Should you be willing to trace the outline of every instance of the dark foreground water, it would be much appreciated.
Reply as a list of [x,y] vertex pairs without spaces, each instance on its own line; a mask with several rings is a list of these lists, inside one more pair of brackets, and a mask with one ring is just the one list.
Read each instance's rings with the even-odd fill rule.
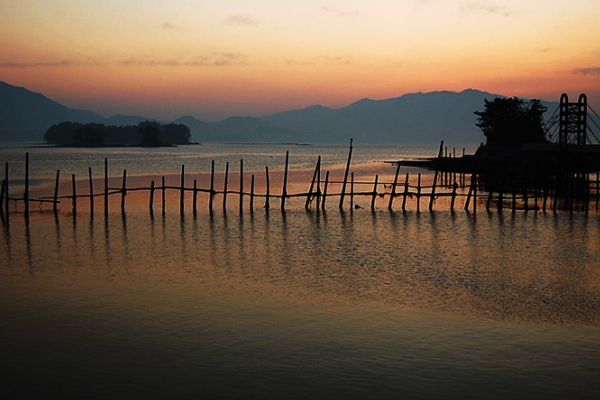
[[300,211],[266,213],[262,211],[180,217],[178,213],[150,216],[144,212],[111,215],[110,219],[47,214],[33,215],[28,223],[16,214],[0,233],[0,399],[29,397],[146,399],[153,398],[250,398],[254,399],[305,398],[371,398],[600,399],[600,219],[597,214],[507,213],[395,213],[370,211],[311,213]]

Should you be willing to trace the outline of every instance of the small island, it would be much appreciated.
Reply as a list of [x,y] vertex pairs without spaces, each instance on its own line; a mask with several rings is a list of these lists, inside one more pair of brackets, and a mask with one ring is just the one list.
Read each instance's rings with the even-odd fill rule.
[[191,142],[191,130],[184,124],[163,124],[153,121],[146,121],[135,125],[107,126],[103,124],[95,123],[84,124],[71,122],[64,122],[51,126],[43,136],[46,143],[61,147],[172,147],[178,145],[198,144]]

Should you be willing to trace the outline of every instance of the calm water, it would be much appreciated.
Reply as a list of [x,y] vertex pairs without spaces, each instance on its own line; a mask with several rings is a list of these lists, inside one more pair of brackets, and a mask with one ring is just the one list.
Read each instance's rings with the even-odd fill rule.
[[151,217],[145,209],[132,209],[124,215],[113,211],[107,220],[100,216],[36,213],[27,221],[16,213],[0,232],[0,395],[4,398],[23,398],[31,394],[64,398],[439,398],[596,399],[600,397],[600,214],[536,213],[395,212],[362,210],[351,212],[306,212],[300,208],[287,211],[201,212],[196,216],[169,211]]

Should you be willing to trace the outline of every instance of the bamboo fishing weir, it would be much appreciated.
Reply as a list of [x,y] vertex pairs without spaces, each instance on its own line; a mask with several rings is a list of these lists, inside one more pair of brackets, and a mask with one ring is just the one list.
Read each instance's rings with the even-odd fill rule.
[[[445,199],[442,204],[453,212],[458,206],[469,212],[477,212],[478,207],[485,207],[486,211],[496,210],[500,212],[504,209],[541,211],[552,210],[589,211],[593,203],[597,212],[600,204],[600,172],[595,172],[595,181],[590,173],[570,173],[541,180],[539,173],[519,174],[520,180],[498,180],[503,174],[493,174],[480,168],[464,167],[466,161],[472,160],[472,156],[457,157],[455,149],[450,155],[441,141],[437,157],[426,160],[385,161],[396,168],[391,182],[379,181],[379,175],[375,175],[373,181],[357,181],[351,168],[353,146],[351,141],[342,181],[330,180],[330,171],[323,172],[319,155],[307,192],[288,193],[289,165],[289,151],[286,152],[283,185],[279,194],[271,191],[269,167],[265,167],[265,193],[257,193],[255,189],[255,174],[251,175],[249,191],[244,185],[244,162],[240,159],[239,182],[237,190],[229,188],[229,161],[226,165],[222,189],[217,189],[214,159],[211,166],[209,186],[203,188],[198,186],[196,178],[190,187],[186,181],[185,165],[181,166],[179,185],[167,185],[163,175],[159,185],[152,179],[150,186],[131,187],[127,182],[127,170],[123,171],[120,186],[109,185],[109,159],[104,159],[103,190],[95,190],[92,168],[88,168],[88,193],[77,192],[77,178],[71,173],[71,194],[59,194],[61,171],[57,170],[53,196],[31,197],[29,183],[29,152],[25,156],[25,169],[23,196],[14,196],[10,183],[10,163],[5,163],[5,173],[0,194],[0,213],[3,223],[9,223],[10,214],[19,212],[19,204],[23,204],[22,212],[27,218],[32,203],[38,203],[41,209],[44,205],[51,205],[55,215],[59,216],[59,205],[70,204],[73,215],[77,215],[80,204],[89,201],[89,214],[94,217],[98,198],[102,201],[105,217],[109,216],[109,205],[117,197],[122,212],[125,213],[127,195],[133,192],[148,192],[148,212],[154,213],[158,196],[160,196],[160,208],[164,214],[167,207],[167,192],[174,192],[179,195],[179,211],[183,214],[186,210],[186,193],[191,194],[192,212],[196,214],[199,193],[208,194],[208,209],[211,213],[219,206],[215,203],[219,195],[223,211],[227,211],[227,202],[231,194],[238,197],[240,213],[247,204],[251,212],[258,205],[268,210],[277,202],[282,211],[286,211],[286,202],[291,199],[304,199],[305,210],[325,210],[332,198],[336,198],[339,210],[365,208],[355,203],[355,199],[360,197],[369,199],[371,211],[381,207],[382,201],[389,211],[400,209],[421,211],[422,207],[432,211],[437,200]],[[432,178],[430,174],[400,174],[402,165],[429,169],[434,173]],[[333,188],[339,188],[339,192],[333,192]]]

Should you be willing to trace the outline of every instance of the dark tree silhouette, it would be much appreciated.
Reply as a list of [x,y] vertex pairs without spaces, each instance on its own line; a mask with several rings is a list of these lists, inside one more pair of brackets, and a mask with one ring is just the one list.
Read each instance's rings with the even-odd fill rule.
[[181,144],[190,144],[191,134],[190,130],[187,126],[180,124],[161,124],[150,120],[137,125],[121,126],[107,126],[95,123],[87,124],[65,122],[51,126],[44,135],[44,139],[49,143],[63,145],[99,146],[104,145],[138,145],[143,142],[143,146],[153,146]]
[[540,100],[534,99],[528,102],[516,97],[510,98],[504,98],[496,97],[491,101],[485,100],[484,110],[474,112],[478,117],[478,121],[476,125],[482,130],[487,139],[487,144],[492,146],[497,145],[520,145],[526,143],[547,143],[543,126],[543,115],[547,108],[541,104]]
[[157,138],[160,133],[160,129],[156,125],[152,124],[147,124],[145,125],[140,125],[139,131],[142,136],[142,141],[140,145],[150,147],[158,147],[164,144]]

